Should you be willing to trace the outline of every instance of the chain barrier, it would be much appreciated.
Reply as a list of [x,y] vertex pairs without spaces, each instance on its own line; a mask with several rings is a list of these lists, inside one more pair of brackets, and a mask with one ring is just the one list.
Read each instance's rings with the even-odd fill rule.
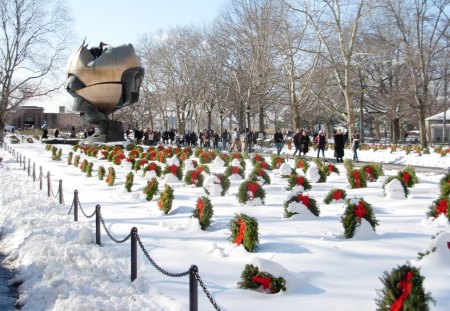
[[154,267],[163,274],[170,277],[182,277],[190,274],[190,270],[184,271],[186,272],[176,273],[172,273],[165,270],[156,263],[150,256],[144,246],[141,240],[139,235],[137,233],[137,240],[142,250],[147,258]]
[[95,209],[94,211],[91,215],[87,215],[84,211],[82,207],[81,202],[80,203],[78,196],[76,199],[79,207],[83,215],[87,218],[92,218],[94,215],[95,217],[96,211]]
[[194,269],[193,271],[194,275],[202,289],[205,294],[215,309],[216,310],[220,311],[221,310],[216,301],[215,301],[205,285],[202,279],[199,274],[197,269]]
[[100,212],[100,220],[107,234],[110,238],[112,240],[117,243],[123,243],[127,241],[131,236],[131,231],[125,238],[121,240],[118,240],[112,236],[112,235],[106,226],[105,222]]

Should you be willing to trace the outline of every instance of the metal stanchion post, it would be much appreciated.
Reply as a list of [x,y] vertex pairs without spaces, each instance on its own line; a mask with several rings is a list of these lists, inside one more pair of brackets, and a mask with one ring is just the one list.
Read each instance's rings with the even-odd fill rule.
[[100,205],[96,205],[96,244],[100,246],[101,246],[101,207]]
[[196,265],[192,265],[189,271],[189,310],[192,311],[198,311],[198,282],[196,276],[198,273],[198,268]]
[[134,226],[131,230],[131,281],[133,282],[137,277],[137,228],[135,227]]
[[33,182],[37,181],[36,180],[36,176],[35,165],[35,161],[33,164],[33,170],[32,172]]
[[74,220],[75,222],[78,221],[78,205],[79,201],[78,196],[78,190],[75,190],[74,193]]
[[48,197],[52,196],[51,195],[51,182],[50,177],[50,173],[48,170],[47,175],[47,183]]
[[40,190],[44,189],[43,188],[43,170],[41,165],[40,167],[39,182],[40,186]]
[[63,184],[62,180],[59,180],[58,192],[59,198],[59,202],[62,206],[63,202]]
[[31,170],[30,167],[30,157],[28,160],[28,167],[27,174],[28,172],[28,177],[30,177]]

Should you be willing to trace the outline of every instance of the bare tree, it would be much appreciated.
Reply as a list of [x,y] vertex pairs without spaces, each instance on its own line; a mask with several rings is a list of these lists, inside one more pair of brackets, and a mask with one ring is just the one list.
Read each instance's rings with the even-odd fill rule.
[[65,55],[64,53],[69,35],[65,32],[68,27],[69,20],[65,8],[60,1],[16,0],[0,0],[0,7],[0,129],[0,141],[3,141],[3,129],[11,110],[34,98],[42,97],[62,87],[62,80],[58,83],[53,83],[49,80],[56,71]]

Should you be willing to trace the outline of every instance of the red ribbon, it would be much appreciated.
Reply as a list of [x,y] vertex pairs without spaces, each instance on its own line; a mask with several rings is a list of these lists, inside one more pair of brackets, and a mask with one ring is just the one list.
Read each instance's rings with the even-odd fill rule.
[[170,173],[173,173],[171,174],[176,175],[177,169],[178,171],[178,166],[174,165],[170,165],[169,167]]
[[334,200],[336,201],[341,199],[342,197],[342,192],[340,190],[338,190],[336,191],[332,194],[333,201]]
[[203,172],[203,168],[200,166],[196,168],[197,173],[199,173],[199,174]]
[[304,177],[300,176],[301,177],[297,177],[296,184],[299,185],[303,185],[304,181],[305,181]]
[[164,161],[164,157],[165,157],[164,153],[160,152],[162,153],[159,153],[159,161],[162,162]]
[[333,164],[329,164],[328,167],[330,173],[332,173],[334,168]]
[[237,225],[238,223],[239,229],[238,235],[235,238],[235,242],[237,245],[241,245],[244,237],[245,227],[245,222],[240,219],[239,218]]
[[303,195],[304,194],[299,194],[298,197],[298,201],[300,202],[307,207],[309,206],[309,200],[310,202],[309,196]]
[[195,171],[191,171],[190,173],[191,175],[192,183],[195,184],[197,183],[198,173]]
[[256,193],[259,187],[258,183],[250,182],[248,182],[247,186],[247,190],[252,193],[252,198],[250,199],[254,199],[256,197]]
[[353,171],[352,172],[352,176],[354,177],[357,189],[358,188],[360,188],[360,175],[359,171],[355,170]]
[[148,170],[156,170],[156,164],[152,163],[151,162],[148,166]]
[[141,165],[142,166],[143,166],[148,163],[147,162],[144,158],[143,161],[142,159],[140,163]]
[[266,169],[267,169],[267,163],[265,162],[260,162],[261,168]]
[[255,155],[255,158],[254,158],[256,162],[260,162],[262,160],[261,156],[257,155]]
[[233,166],[232,169],[232,174],[238,174],[239,172],[239,170],[240,168],[236,166]]
[[263,176],[265,172],[263,169],[260,169],[257,174],[259,176]]
[[366,167],[365,170],[366,175],[369,180],[370,178],[370,181],[374,181],[374,175],[371,167],[369,166],[370,167]]
[[110,176],[107,176],[105,180],[107,184],[108,182],[109,184],[110,178]]
[[358,218],[359,223],[361,223],[361,218],[363,218],[367,213],[366,208],[365,210],[363,201],[360,201],[357,206],[357,207],[354,212],[355,214]]
[[269,279],[271,278],[260,276],[254,276],[250,279],[253,281],[257,283],[263,284],[262,285],[265,290],[266,289],[270,287],[271,280]]
[[184,161],[186,160],[186,156],[185,153],[183,153],[180,155],[180,159]]
[[298,167],[301,168],[305,167],[304,166],[304,165],[303,161],[299,161],[298,163]]
[[391,306],[390,311],[398,311],[402,310],[403,306],[403,302],[409,295],[412,289],[412,284],[411,282],[413,275],[411,271],[408,271],[406,277],[402,281],[401,280],[397,286],[398,289],[402,290],[402,293]]
[[436,207],[436,217],[437,217],[441,214],[447,214],[448,204],[449,203],[445,200],[440,200],[438,205]]
[[284,160],[281,158],[280,157],[277,161],[277,167],[278,167],[282,166],[280,165],[283,164]]
[[404,181],[406,185],[409,185],[409,181],[411,176],[408,172],[403,172],[402,176]]
[[201,220],[202,218],[203,211],[204,207],[204,201],[202,199],[198,199],[197,203],[198,215],[199,213],[198,219]]

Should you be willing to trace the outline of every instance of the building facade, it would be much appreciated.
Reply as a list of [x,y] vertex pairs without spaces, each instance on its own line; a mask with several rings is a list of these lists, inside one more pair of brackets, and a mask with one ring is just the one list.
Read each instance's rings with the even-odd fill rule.
[[21,106],[11,112],[9,119],[8,124],[15,126],[16,129],[37,128],[42,128],[46,124],[48,128],[52,129],[69,130],[74,126],[78,130],[89,125],[84,125],[78,113],[65,113],[65,108],[61,106],[58,113],[45,113],[44,108],[35,106]]

